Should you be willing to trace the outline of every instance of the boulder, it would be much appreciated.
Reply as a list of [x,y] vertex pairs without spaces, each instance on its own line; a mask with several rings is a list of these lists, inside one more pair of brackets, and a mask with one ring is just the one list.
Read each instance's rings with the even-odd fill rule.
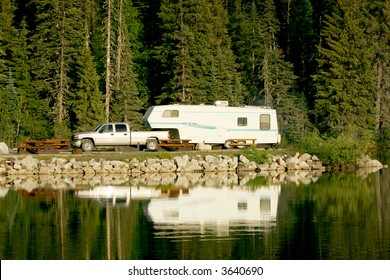
[[3,142],[0,142],[0,154],[9,154],[9,149],[7,145]]
[[299,156],[299,159],[302,163],[302,161],[306,161],[310,159],[311,157],[311,155],[307,153],[303,153],[305,154]]
[[244,165],[248,165],[250,163],[249,159],[247,159],[244,155],[240,155],[239,158],[239,162],[243,163]]
[[208,151],[212,150],[212,146],[207,144],[202,143],[198,143],[196,147],[197,150],[202,151]]
[[27,156],[21,160],[21,164],[23,168],[29,172],[37,171],[38,169],[39,160],[35,158],[34,158],[30,155]]

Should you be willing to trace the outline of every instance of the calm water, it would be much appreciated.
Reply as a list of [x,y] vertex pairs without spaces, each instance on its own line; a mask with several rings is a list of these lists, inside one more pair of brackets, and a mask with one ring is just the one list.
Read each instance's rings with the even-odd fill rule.
[[[322,259],[326,260],[353,259],[390,259],[390,173],[388,168],[377,171],[357,171],[352,173],[328,174],[293,173],[280,175],[272,174],[223,174],[153,175],[130,178],[126,177],[48,177],[0,178],[0,259],[34,260],[49,259],[184,259],[212,260],[221,259],[284,259]],[[390,153],[381,155],[381,161],[390,165]]]

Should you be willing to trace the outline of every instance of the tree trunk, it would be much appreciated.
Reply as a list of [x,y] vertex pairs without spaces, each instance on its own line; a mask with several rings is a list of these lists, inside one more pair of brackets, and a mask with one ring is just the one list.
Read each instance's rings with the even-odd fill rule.
[[111,76],[111,27],[111,0],[108,0],[107,22],[107,36],[106,57],[106,86],[105,107],[105,116],[106,122],[108,122],[110,117],[110,108],[111,90],[111,86],[110,82]]
[[59,86],[59,90],[57,100],[57,120],[59,123],[63,121],[64,117],[63,110],[63,101],[65,90],[66,76],[65,78],[66,73],[65,66],[65,40],[64,35],[65,37],[64,27],[65,15],[65,11],[63,11],[62,19],[61,22],[62,26],[61,27],[60,40],[61,44],[60,59],[60,69]]
[[378,133],[380,129],[381,117],[381,111],[382,111],[381,107],[382,87],[382,64],[380,60],[376,63],[377,73],[377,83],[376,104],[375,102],[376,108],[376,120],[375,122],[376,126],[376,130]]
[[123,35],[122,37],[123,31],[122,32],[123,24],[123,0],[119,0],[119,9],[118,30],[117,49],[116,68],[116,90],[119,91],[120,89],[121,69],[121,63],[123,44]]

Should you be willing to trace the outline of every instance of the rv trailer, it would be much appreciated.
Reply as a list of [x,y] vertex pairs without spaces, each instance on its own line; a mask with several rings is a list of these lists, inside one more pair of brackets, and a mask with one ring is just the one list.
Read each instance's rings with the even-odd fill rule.
[[161,105],[149,107],[143,118],[145,126],[152,129],[158,129],[171,130],[171,135],[181,139],[189,139],[191,143],[197,144],[202,143],[213,145],[218,145],[222,144],[228,147],[235,143],[237,146],[241,145],[276,144],[280,143],[281,137],[278,130],[277,115],[276,110],[267,107],[249,106],[238,107],[228,106],[227,101],[217,101],[212,105],[181,105],[177,104],[171,105]]

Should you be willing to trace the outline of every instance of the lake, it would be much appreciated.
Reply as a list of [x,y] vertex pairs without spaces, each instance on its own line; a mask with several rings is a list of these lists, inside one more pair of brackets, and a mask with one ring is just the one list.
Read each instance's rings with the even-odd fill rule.
[[[109,259],[138,260],[339,260],[390,260],[390,173],[388,168],[378,170],[357,170],[353,172],[313,174],[306,172],[299,172],[284,174],[229,173],[215,174],[156,174],[131,178],[122,176],[89,177],[16,177],[0,178],[0,260],[105,260]],[[381,163],[390,164],[390,153],[380,154]]]

